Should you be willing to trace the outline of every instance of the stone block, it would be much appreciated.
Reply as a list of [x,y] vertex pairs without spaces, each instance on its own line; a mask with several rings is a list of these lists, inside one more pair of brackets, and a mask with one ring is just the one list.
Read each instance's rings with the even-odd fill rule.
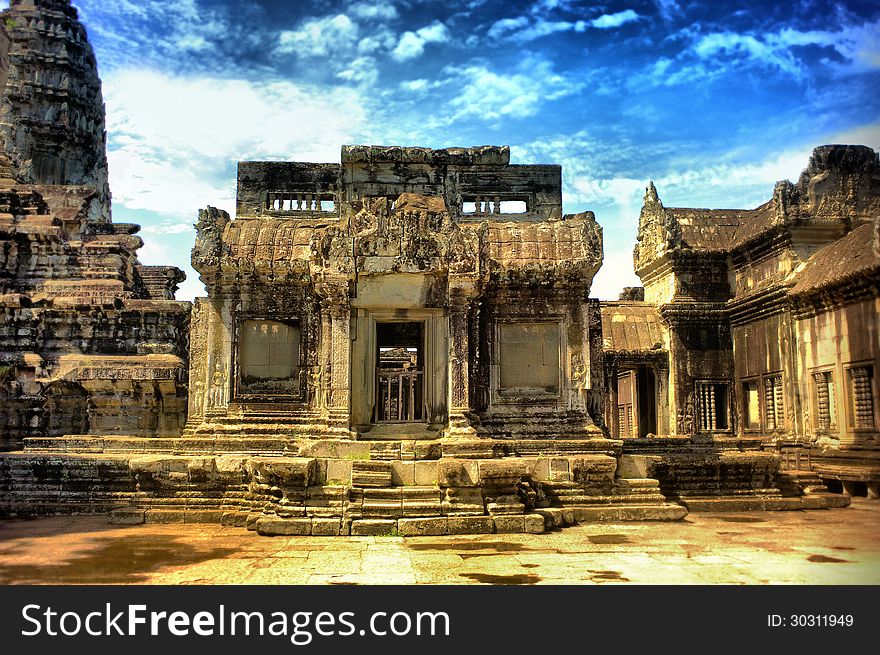
[[222,510],[200,509],[193,510],[189,509],[184,512],[184,522],[190,524],[215,523],[220,523],[223,512]]
[[235,527],[246,527],[247,518],[247,514],[243,512],[231,511],[225,511],[221,517],[221,524],[226,526]]
[[479,483],[483,486],[504,486],[518,483],[519,481],[528,476],[529,471],[527,463],[523,460],[518,458],[504,458],[495,460],[479,460]]
[[568,459],[562,458],[553,458],[549,461],[550,471],[550,481],[567,482],[572,480],[570,463]]
[[545,532],[545,517],[539,514],[529,514],[524,516],[524,531],[531,534],[540,534]]
[[245,525],[246,529],[251,531],[256,530],[256,521],[260,518],[264,516],[264,514],[260,512],[254,512],[247,515],[245,521]]
[[322,518],[316,517],[312,519],[312,536],[336,536],[340,534],[341,526],[341,521],[337,518]]
[[328,459],[326,462],[326,484],[332,484],[347,485],[351,484],[352,464],[351,460],[333,459]]
[[295,457],[255,457],[247,460],[247,470],[258,482],[267,484],[276,483],[281,486],[290,487],[305,487],[313,483],[317,468],[316,460],[311,458]]
[[308,457],[332,459],[361,460],[369,459],[370,453],[370,444],[367,442],[362,442],[343,440],[328,439],[305,443],[301,446],[299,454],[302,457]]
[[444,490],[444,494],[442,502],[442,511],[444,515],[476,515],[480,516],[485,514],[485,509],[482,494],[480,489],[475,487],[449,487]]
[[121,508],[110,511],[110,523],[118,525],[126,525],[141,524],[145,522],[145,510],[136,508]]
[[312,534],[312,520],[305,518],[284,518],[268,515],[264,515],[256,521],[256,530],[258,534],[269,536],[303,536]]
[[612,457],[604,455],[588,455],[569,458],[571,473],[571,480],[583,483],[603,483],[612,484],[615,475],[617,464],[616,459]]
[[402,536],[435,536],[446,535],[448,532],[448,523],[446,517],[432,517],[430,518],[402,518],[398,520],[397,525],[398,533]]
[[478,462],[469,460],[441,460],[438,464],[437,482],[440,487],[472,487],[477,486],[480,478],[480,471]]
[[144,455],[131,458],[129,461],[129,469],[136,473],[148,473],[152,474],[165,473],[186,473],[188,461],[187,458],[168,455]]
[[491,517],[485,516],[450,516],[447,518],[448,534],[492,534],[495,530],[495,523]]
[[424,461],[414,461],[414,485],[438,485],[439,466],[438,461],[424,460]]
[[440,443],[436,441],[432,441],[428,442],[414,442],[412,449],[413,455],[416,460],[439,460],[442,455],[442,447]]
[[385,519],[360,519],[351,521],[351,536],[384,536],[395,535],[397,532],[397,521]]
[[407,485],[412,485],[416,484],[415,479],[415,462],[409,461],[391,461],[392,479],[392,484],[400,486]]
[[496,533],[521,533],[525,532],[525,515],[513,515],[511,516],[494,516],[495,527]]
[[148,524],[173,523],[185,523],[186,512],[183,510],[150,509],[145,511],[144,522]]
[[657,456],[635,455],[621,455],[618,462],[617,476],[624,479],[653,478],[653,467],[655,463],[660,461],[661,457]]
[[530,474],[533,480],[538,481],[547,481],[551,480],[551,469],[550,460],[547,458],[538,458],[533,461]]

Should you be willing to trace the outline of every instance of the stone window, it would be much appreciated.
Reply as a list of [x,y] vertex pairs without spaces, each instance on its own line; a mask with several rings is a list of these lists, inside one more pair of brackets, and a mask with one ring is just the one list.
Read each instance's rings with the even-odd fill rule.
[[296,324],[272,320],[243,320],[240,327],[239,374],[239,393],[250,395],[295,395],[299,390],[299,368],[300,330]]
[[751,380],[742,382],[743,422],[743,427],[747,430],[756,430],[760,428],[760,406],[759,385],[758,380]]
[[815,418],[816,428],[822,430],[837,430],[837,416],[836,397],[833,380],[833,375],[831,371],[813,373],[813,380],[815,392],[815,403],[816,413]]
[[529,212],[528,196],[510,196],[486,195],[484,196],[467,196],[463,198],[462,209],[462,214],[523,214]]
[[729,393],[727,383],[708,381],[697,381],[696,386],[698,414],[698,431],[718,431],[727,430],[729,425],[728,414]]
[[499,332],[500,342],[499,354],[500,362],[500,392],[559,394],[560,360],[559,322],[537,322],[533,323],[517,322],[501,324]]
[[848,369],[850,387],[849,392],[849,426],[856,429],[870,429],[875,427],[874,411],[873,382],[873,366],[859,366]]
[[275,212],[327,212],[335,210],[335,196],[331,193],[280,192],[267,192],[265,209]]
[[780,430],[784,429],[784,405],[782,383],[782,378],[781,374],[766,376],[764,379],[764,391],[765,429],[769,431]]

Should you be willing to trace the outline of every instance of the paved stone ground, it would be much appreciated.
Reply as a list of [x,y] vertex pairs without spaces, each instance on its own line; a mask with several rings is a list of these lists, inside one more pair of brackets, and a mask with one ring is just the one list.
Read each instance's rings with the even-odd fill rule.
[[496,535],[410,538],[392,537],[319,538],[315,537],[262,537],[242,529],[211,525],[169,525],[109,526],[105,517],[58,517],[0,522],[0,583],[229,584],[606,584],[610,583],[671,584],[880,584],[880,501],[855,498],[851,508],[802,512],[757,512],[722,514],[692,514],[680,523],[602,523],[582,525],[543,535]]

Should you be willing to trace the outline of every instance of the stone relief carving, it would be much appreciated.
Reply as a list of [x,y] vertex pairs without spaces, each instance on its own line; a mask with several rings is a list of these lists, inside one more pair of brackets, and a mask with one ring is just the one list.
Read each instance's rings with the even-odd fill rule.
[[221,363],[217,362],[211,377],[211,384],[209,393],[208,404],[210,408],[227,407],[227,400],[228,392],[227,390],[229,377],[225,368]]

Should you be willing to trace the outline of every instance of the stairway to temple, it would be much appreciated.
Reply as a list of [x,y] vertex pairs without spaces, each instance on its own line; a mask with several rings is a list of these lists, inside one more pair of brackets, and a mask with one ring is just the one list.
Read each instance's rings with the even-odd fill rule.
[[580,440],[580,452],[575,452],[575,441],[544,445],[526,440],[413,440],[358,440],[273,437],[231,440],[238,452],[229,447],[230,436],[205,435],[171,439],[75,436],[26,440],[26,452],[10,453],[0,461],[0,514],[8,516],[110,512],[111,520],[120,523],[216,522],[247,528],[264,535],[408,535],[483,534],[497,532],[541,532],[579,522],[682,519],[689,511],[738,511],[756,509],[806,509],[847,505],[850,499],[842,494],[829,494],[821,479],[811,471],[780,471],[778,457],[758,450],[683,452],[672,444],[663,454],[620,454],[620,443],[612,440]]

